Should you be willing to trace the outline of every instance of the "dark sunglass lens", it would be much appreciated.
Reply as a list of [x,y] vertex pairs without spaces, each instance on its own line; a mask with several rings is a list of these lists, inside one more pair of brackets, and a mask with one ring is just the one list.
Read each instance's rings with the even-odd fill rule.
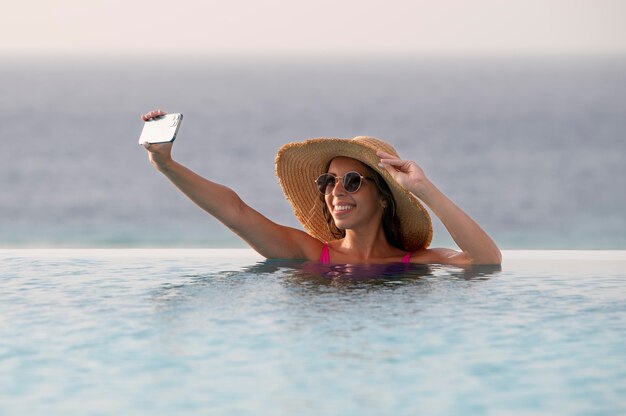
[[335,185],[335,177],[329,174],[324,174],[319,177],[316,181],[319,191],[323,194],[327,194],[331,192]]
[[344,175],[343,184],[344,188],[347,192],[352,193],[356,192],[360,188],[361,182],[361,175],[356,172],[349,172]]

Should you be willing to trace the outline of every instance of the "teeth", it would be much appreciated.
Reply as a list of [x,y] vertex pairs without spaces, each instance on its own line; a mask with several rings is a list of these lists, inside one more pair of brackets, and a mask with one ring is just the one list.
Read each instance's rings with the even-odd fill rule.
[[335,206],[335,211],[346,211],[354,207],[351,205],[337,205],[339,206]]

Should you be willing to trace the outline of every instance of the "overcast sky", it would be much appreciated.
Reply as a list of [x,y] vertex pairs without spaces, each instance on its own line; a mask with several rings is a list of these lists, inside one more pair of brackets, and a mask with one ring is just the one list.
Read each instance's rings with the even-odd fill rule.
[[176,51],[197,54],[226,53],[246,53],[267,54],[296,53],[445,54],[531,54],[626,53],[626,0],[307,0],[150,0],[42,0],[36,1],[23,0],[5,3],[0,20],[0,53],[33,55],[63,53],[98,54]]

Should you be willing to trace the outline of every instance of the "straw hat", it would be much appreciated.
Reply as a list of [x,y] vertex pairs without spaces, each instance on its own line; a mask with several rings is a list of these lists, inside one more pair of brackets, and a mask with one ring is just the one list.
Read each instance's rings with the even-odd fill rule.
[[338,239],[330,232],[323,214],[323,203],[318,190],[314,183],[315,179],[323,173],[333,158],[343,156],[358,160],[378,172],[389,186],[396,202],[396,212],[401,228],[400,232],[405,250],[412,251],[428,247],[432,238],[432,226],[429,214],[416,197],[398,184],[386,170],[378,166],[380,159],[376,154],[378,149],[398,157],[398,154],[392,146],[376,138],[361,136],[352,139],[326,138],[317,138],[299,142],[288,143],[279,149],[276,159],[276,174],[284,194],[293,207],[296,216],[309,234],[321,241],[327,242]]

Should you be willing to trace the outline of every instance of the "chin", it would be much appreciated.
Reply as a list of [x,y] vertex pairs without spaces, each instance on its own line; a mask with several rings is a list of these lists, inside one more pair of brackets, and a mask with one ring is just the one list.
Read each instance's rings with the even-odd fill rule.
[[345,223],[347,222],[334,220],[335,225],[339,230],[344,231],[350,228],[349,224],[347,224]]

